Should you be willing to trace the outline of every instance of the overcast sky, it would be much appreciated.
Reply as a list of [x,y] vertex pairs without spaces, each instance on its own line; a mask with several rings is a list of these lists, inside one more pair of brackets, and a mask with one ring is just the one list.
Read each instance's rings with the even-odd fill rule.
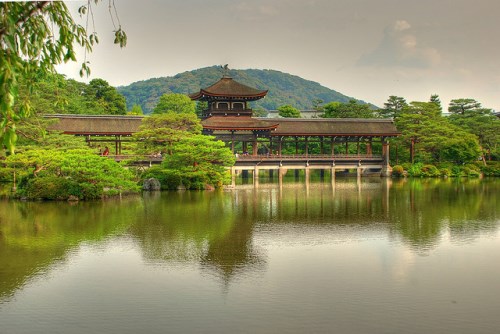
[[[94,10],[96,28],[101,42],[88,57],[92,71],[92,78],[100,77],[117,86],[155,77],[169,76],[207,66],[227,64],[234,69],[271,69],[293,74],[356,98],[382,106],[390,95],[402,96],[408,101],[427,101],[431,94],[438,94],[445,109],[452,98],[474,98],[487,107],[500,111],[500,0],[139,0],[115,0],[120,21],[128,36],[128,44],[123,50],[113,44],[113,28],[107,6],[108,0],[103,0]],[[60,72],[79,80],[79,65],[75,63],[60,67]],[[77,19],[76,8],[85,2],[73,1],[68,3]]]

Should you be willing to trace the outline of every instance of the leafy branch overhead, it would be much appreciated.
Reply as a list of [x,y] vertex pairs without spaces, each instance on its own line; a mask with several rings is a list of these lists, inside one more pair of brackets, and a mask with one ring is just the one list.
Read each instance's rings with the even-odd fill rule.
[[[85,18],[86,22],[85,26],[75,22],[64,2],[60,1],[0,2],[0,44],[1,48],[0,61],[0,138],[10,153],[14,153],[17,138],[16,133],[16,124],[23,118],[29,115],[31,111],[31,102],[29,98],[25,99],[19,104],[19,108],[14,108],[19,92],[19,85],[21,81],[25,82],[29,92],[33,90],[33,82],[37,76],[55,72],[55,66],[68,61],[76,61],[76,47],[80,46],[85,50],[85,54],[91,51],[93,46],[98,40],[94,25],[92,2],[98,4],[99,0],[89,1],[85,5],[80,7],[79,14]],[[111,19],[115,27],[115,43],[123,47],[127,44],[127,36],[123,30],[116,14],[114,3],[110,1],[110,9]],[[89,62],[84,58],[80,72],[81,76],[90,74]],[[92,20],[93,29],[90,33],[89,24]]]

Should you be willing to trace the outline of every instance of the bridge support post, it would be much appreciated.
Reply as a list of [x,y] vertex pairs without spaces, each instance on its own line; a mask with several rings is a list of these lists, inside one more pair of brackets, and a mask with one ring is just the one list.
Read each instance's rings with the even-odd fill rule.
[[231,167],[231,186],[234,188],[236,185],[236,172],[234,168],[235,167]]
[[257,188],[259,183],[258,176],[259,178],[259,170],[258,166],[255,166],[254,168],[253,175],[253,179],[254,187]]
[[307,165],[305,168],[305,182],[307,187],[309,186],[310,180],[310,169]]
[[381,176],[387,177],[392,175],[392,169],[390,165],[389,158],[389,143],[386,138],[383,138],[382,143],[382,151],[383,161],[382,165]]
[[286,173],[286,169],[284,169],[281,165],[278,170],[278,177],[279,185],[280,189],[282,189],[283,179],[283,177]]

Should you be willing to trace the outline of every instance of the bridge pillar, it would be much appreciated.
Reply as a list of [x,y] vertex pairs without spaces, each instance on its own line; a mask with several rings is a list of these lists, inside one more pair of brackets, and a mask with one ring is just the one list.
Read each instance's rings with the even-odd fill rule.
[[253,179],[254,187],[258,187],[259,182],[258,178],[259,170],[258,166],[255,166],[254,168],[253,175]]
[[305,168],[305,182],[307,187],[309,186],[310,180],[310,169],[307,165]]
[[391,176],[392,174],[392,169],[390,165],[389,159],[389,155],[390,151],[389,143],[386,138],[383,138],[382,143],[382,153],[383,161],[382,165],[381,176]]

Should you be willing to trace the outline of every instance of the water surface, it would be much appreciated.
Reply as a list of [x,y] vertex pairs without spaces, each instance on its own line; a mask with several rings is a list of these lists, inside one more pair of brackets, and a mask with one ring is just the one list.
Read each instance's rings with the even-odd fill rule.
[[277,333],[446,333],[496,333],[500,327],[500,248],[499,180],[399,180],[368,178],[358,182],[354,179],[338,179],[333,186],[328,182],[270,184],[261,183],[258,189],[243,184],[232,190],[212,192],[167,192],[105,201],[72,204],[68,203],[0,201],[0,321],[2,333]]

